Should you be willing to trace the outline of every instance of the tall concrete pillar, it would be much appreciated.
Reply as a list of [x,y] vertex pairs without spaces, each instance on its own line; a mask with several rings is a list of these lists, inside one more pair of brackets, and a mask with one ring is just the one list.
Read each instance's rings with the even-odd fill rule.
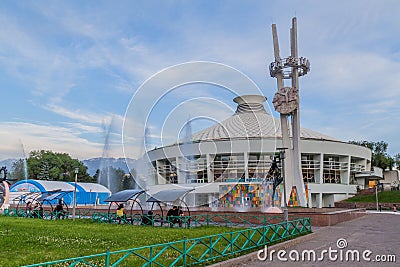
[[212,158],[210,154],[206,154],[206,162],[207,174],[208,182],[210,183],[214,182],[214,174],[212,168]]
[[[278,90],[274,97],[273,103],[275,108],[280,114],[281,123],[282,143],[286,149],[285,172],[286,193],[290,194],[292,187],[296,186],[299,205],[304,207],[307,206],[301,163],[300,132],[299,92],[299,84],[298,80],[299,76],[305,75],[309,70],[309,61],[304,58],[298,58],[297,37],[297,19],[293,18],[292,23],[292,27],[290,31],[290,38],[291,56],[285,59],[281,59],[279,53],[279,46],[277,34],[276,25],[272,24],[272,29],[273,37],[275,62],[270,64],[270,75],[277,79],[277,84]],[[291,79],[292,87],[284,87],[284,79]],[[289,124],[289,117],[291,116],[292,143],[290,143]],[[290,69],[289,71],[283,69]]]
[[324,161],[324,156],[322,152],[320,155],[320,174],[319,179],[320,179],[319,183],[322,184],[324,183],[323,179],[323,175]]
[[243,159],[244,157],[244,165],[245,179],[246,183],[249,179],[249,175],[248,166],[249,157],[248,152],[244,152]]
[[[306,206],[306,201],[305,190],[302,172],[301,163],[300,138],[300,123],[299,96],[298,101],[297,108],[293,111],[292,120],[293,142],[293,157],[294,177],[295,183],[297,190],[299,201],[300,206]],[[298,60],[297,34],[297,22],[296,18],[292,18],[291,39],[291,55],[294,59]],[[299,92],[299,81],[298,83],[299,74],[298,65],[294,65],[292,68],[292,87],[295,92]]]
[[[283,166],[285,169],[285,181],[286,199],[289,200],[289,195],[294,184],[293,152],[293,148],[290,141],[289,124],[288,119],[289,115],[280,113],[280,121],[282,141],[282,147],[287,149],[285,152],[285,166]],[[274,45],[274,50],[275,62],[281,62],[277,32],[275,23],[272,26],[273,39]],[[277,85],[278,89],[284,88],[284,79],[283,81],[284,76],[283,72],[278,72],[276,76],[277,80]]]
[[322,204],[323,200],[323,194],[321,193],[320,192],[317,196],[317,208],[322,208],[323,206],[323,202]]
[[351,158],[352,157],[348,156],[346,158],[345,156],[345,161],[347,166],[345,172],[344,170],[343,176],[344,176],[342,181],[340,181],[344,184],[349,185],[350,181],[350,174],[351,170],[350,172],[351,164]]
[[183,162],[181,157],[176,157],[176,164],[177,174],[178,184],[185,184],[186,182],[186,176],[182,169],[183,168],[185,168],[182,166]]

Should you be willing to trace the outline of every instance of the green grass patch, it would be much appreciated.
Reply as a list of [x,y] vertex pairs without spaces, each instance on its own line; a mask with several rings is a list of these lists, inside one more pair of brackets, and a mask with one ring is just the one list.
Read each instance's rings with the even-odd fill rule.
[[[232,229],[228,227],[200,227],[187,229],[181,228],[152,227],[125,225],[92,223],[90,220],[77,220],[74,222],[70,220],[55,220],[55,221],[35,219],[0,216],[0,244],[1,248],[0,257],[0,266],[19,266],[62,259],[102,253],[108,248],[112,251],[120,250],[174,241],[183,239],[184,237],[191,238],[220,233],[227,232]],[[122,264],[119,266],[135,266]],[[172,253],[173,258],[176,253]]]
[[[400,203],[400,191],[384,191],[378,193],[378,198],[380,203]],[[345,200],[343,201],[348,202],[376,202],[376,198],[375,194],[371,195],[358,195]]]

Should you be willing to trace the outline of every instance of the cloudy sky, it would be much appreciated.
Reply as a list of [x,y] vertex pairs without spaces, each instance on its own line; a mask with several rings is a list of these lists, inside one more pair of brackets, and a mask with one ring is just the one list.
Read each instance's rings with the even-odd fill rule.
[[[225,64],[241,72],[254,82],[268,99],[269,107],[276,89],[276,82],[269,75],[267,67],[273,59],[271,24],[277,23],[282,58],[289,55],[289,31],[292,16],[298,17],[299,55],[307,57],[311,62],[311,72],[300,80],[302,126],[318,131],[344,141],[353,140],[385,141],[389,143],[389,154],[400,153],[399,137],[400,109],[397,103],[400,98],[400,1],[373,1],[362,0],[330,1],[92,1],[0,1],[0,82],[1,90],[0,135],[0,159],[20,157],[34,149],[49,149],[60,152],[66,152],[79,159],[103,156],[123,157],[122,128],[125,113],[131,102],[141,111],[140,101],[130,101],[139,87],[160,70],[179,64],[192,61],[209,61]],[[207,98],[201,105],[215,106],[209,100],[217,100],[226,106],[216,117],[226,117],[235,106],[230,95],[217,86],[186,85],[181,87],[179,93],[171,93],[158,102],[158,111],[152,113],[153,122],[148,128],[150,135],[159,136],[164,119],[155,119],[164,106],[178,106],[194,97]],[[187,118],[194,114],[179,113]],[[142,117],[148,116],[144,107]],[[147,88],[150,95],[153,89]]]

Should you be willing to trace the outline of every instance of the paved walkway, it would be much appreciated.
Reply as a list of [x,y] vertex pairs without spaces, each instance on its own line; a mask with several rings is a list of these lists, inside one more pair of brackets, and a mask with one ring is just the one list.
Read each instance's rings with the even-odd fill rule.
[[[368,213],[366,216],[332,226],[319,228],[315,232],[314,238],[285,249],[286,253],[285,257],[289,261],[283,262],[278,260],[277,253],[273,254],[273,261],[271,262],[269,258],[265,261],[258,260],[257,256],[253,254],[249,262],[241,264],[232,264],[231,266],[259,267],[264,266],[361,266],[400,266],[400,212],[386,212],[384,213]],[[314,250],[316,253],[316,261],[301,260],[301,253],[306,250]],[[346,251],[357,250],[360,256],[360,261],[353,261],[349,251],[348,256],[350,261],[345,262],[346,256]],[[395,255],[397,262],[378,262],[375,260],[377,255],[382,259],[391,255]],[[337,250],[337,252],[332,252],[332,259],[337,255],[337,260],[330,260],[328,252],[322,255],[323,261],[318,261],[323,250],[329,251],[329,247],[332,250]],[[289,253],[293,250],[299,252],[300,261],[294,261],[289,258]],[[366,250],[373,252],[368,257],[371,261],[366,261],[362,258],[362,254]],[[347,243],[347,247],[340,249],[338,247],[338,239],[344,239],[339,245]],[[292,252],[292,258],[296,256],[296,252]],[[339,260],[341,252],[343,256],[343,260]]]

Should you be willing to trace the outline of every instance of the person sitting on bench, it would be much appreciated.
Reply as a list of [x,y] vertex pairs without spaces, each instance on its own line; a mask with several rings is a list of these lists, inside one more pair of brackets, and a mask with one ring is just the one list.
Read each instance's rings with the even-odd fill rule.
[[60,199],[57,205],[54,210],[56,217],[56,218],[60,219],[61,217],[63,218],[65,217],[65,213],[63,207],[63,201],[64,200]]
[[148,211],[147,215],[143,215],[142,218],[142,225],[153,225],[154,217],[153,213],[150,209],[150,211]]
[[119,225],[120,224],[124,217],[124,206],[121,202],[121,205],[120,203],[116,211],[116,215],[118,220]]
[[172,228],[174,224],[179,222],[179,218],[178,220],[179,215],[179,211],[177,206],[173,206],[173,208],[169,210],[167,214],[166,219],[169,224],[170,227]]

